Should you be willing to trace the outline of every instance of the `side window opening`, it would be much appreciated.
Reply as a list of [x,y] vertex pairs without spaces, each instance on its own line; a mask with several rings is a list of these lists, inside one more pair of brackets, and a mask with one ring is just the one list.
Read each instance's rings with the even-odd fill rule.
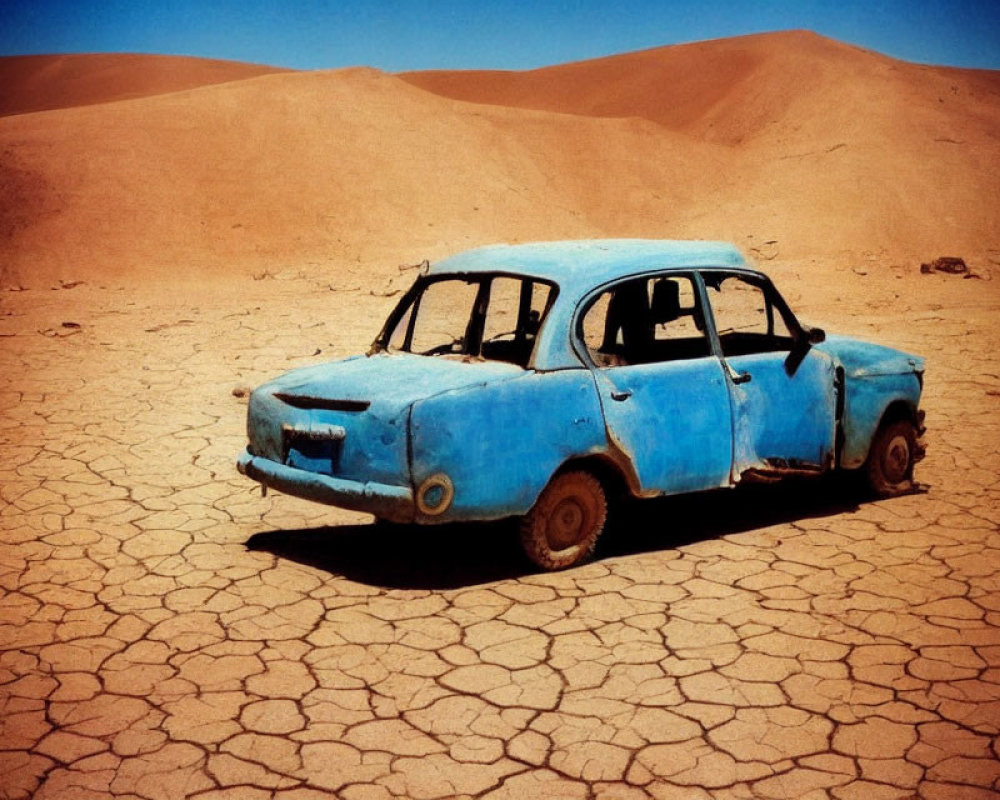
[[426,355],[456,354],[464,352],[473,309],[480,293],[480,285],[477,281],[455,280],[440,280],[429,283],[417,297],[406,315],[408,324],[404,345],[400,349]]
[[706,334],[703,315],[692,278],[686,274],[629,280],[602,293],[584,314],[581,334],[592,360],[600,367],[607,367],[699,358],[711,355],[710,343]]
[[705,276],[705,280],[723,355],[729,357],[753,353],[791,350],[794,345],[794,338],[780,308],[776,306],[764,286],[743,276],[719,273]]
[[527,279],[497,276],[490,283],[489,301],[485,314],[480,355],[487,360],[504,361],[527,367],[542,320],[549,307],[551,298],[551,286]]
[[378,342],[387,349],[423,355],[505,361],[527,368],[541,324],[554,299],[555,292],[550,284],[531,279],[499,274],[487,274],[473,277],[449,277],[429,280],[411,290],[406,307],[398,306]]

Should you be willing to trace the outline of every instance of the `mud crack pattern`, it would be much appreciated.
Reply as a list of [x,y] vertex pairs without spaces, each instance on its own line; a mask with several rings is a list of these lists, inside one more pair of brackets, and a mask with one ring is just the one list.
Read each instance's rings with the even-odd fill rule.
[[[88,286],[4,295],[0,311],[0,798],[278,800],[437,798],[790,798],[984,800],[1000,792],[1000,378],[997,294],[992,285],[933,276],[903,280],[877,291],[857,279],[835,299],[811,294],[793,268],[769,263],[781,286],[800,286],[792,303],[811,321],[928,355],[929,456],[918,470],[927,492],[880,503],[858,502],[827,483],[647,504],[605,539],[593,564],[559,574],[532,574],[504,525],[415,532],[378,529],[365,517],[274,495],[265,498],[232,468],[243,438],[245,404],[238,391],[288,368],[361,350],[392,300],[289,278],[193,291]],[[934,305],[917,299],[933,284]]]

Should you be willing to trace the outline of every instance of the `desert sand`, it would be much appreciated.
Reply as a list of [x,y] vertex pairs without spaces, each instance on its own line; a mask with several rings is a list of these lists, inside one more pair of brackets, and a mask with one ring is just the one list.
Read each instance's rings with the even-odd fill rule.
[[108,70],[117,76],[108,92],[141,93],[142,62],[128,65],[128,87],[102,56],[74,66],[72,80],[52,80],[41,103],[66,107],[0,117],[3,176],[0,234],[5,242],[0,284],[29,286],[93,276],[156,278],[164,271],[225,277],[295,266],[341,271],[345,263],[362,264],[364,275],[487,242],[607,236],[726,239],[753,251],[774,252],[794,261],[872,259],[882,267],[912,265],[939,255],[958,255],[978,264],[999,256],[1000,77],[990,72],[914,66],[806,33],[787,33],[667,48],[523,74],[465,73],[391,75],[368,69],[271,74],[214,84],[240,70],[207,63],[196,88],[198,61],[179,72],[172,91],[158,59],[149,62],[147,96],[95,105],[72,105],[66,84],[83,86],[86,103],[100,96],[99,76]]
[[[192,60],[99,56],[0,65],[5,90],[0,132],[0,513],[0,798],[319,800],[323,798],[788,798],[986,800],[1000,791],[1000,252],[1000,77],[995,73],[911,65],[806,33],[787,33],[672,47],[524,73],[383,73],[364,68],[305,74]],[[770,274],[805,321],[925,355],[928,457],[916,467],[921,491],[888,501],[865,501],[834,480],[643,504],[605,535],[594,563],[553,575],[532,572],[507,525],[399,532],[375,529],[369,517],[261,492],[233,469],[244,440],[245,390],[286,369],[362,351],[378,331],[413,263],[487,241],[631,235],[733,239]],[[919,263],[945,254],[966,257],[975,276],[920,274]]]

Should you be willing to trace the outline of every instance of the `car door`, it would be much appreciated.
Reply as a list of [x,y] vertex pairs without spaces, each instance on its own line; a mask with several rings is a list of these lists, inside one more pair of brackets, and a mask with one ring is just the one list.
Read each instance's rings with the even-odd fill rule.
[[629,461],[643,495],[670,494],[718,487],[729,484],[732,455],[730,400],[722,363],[714,353],[705,324],[701,297],[693,275],[673,273],[624,281],[595,295],[582,316],[578,331],[586,350],[602,406],[609,445]]
[[719,271],[701,273],[711,310],[716,344],[726,370],[733,409],[734,480],[795,472],[818,472],[831,467],[835,450],[837,393],[833,358],[809,346],[803,330],[769,281],[759,275]]

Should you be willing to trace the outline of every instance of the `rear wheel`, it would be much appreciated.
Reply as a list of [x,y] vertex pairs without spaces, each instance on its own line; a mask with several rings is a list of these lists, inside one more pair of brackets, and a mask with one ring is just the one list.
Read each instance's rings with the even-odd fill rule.
[[900,420],[881,427],[874,438],[866,466],[866,476],[869,487],[878,497],[892,497],[911,491],[913,487],[913,469],[917,448],[916,444],[917,434],[913,424],[906,420]]
[[535,505],[521,520],[520,530],[522,546],[527,556],[537,565],[548,570],[564,569],[581,562],[591,555],[607,518],[607,498],[601,482],[588,471],[567,471],[556,476],[543,491]]

